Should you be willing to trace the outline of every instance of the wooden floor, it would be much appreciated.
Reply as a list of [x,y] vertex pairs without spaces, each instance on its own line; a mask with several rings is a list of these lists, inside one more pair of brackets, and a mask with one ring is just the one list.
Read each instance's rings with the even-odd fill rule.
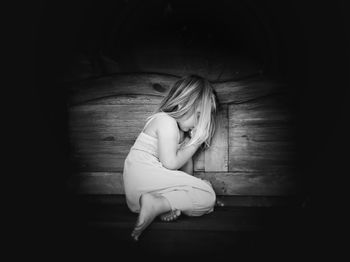
[[78,259],[83,257],[100,259],[105,258],[113,259],[127,256],[128,259],[149,258],[167,259],[172,258],[176,259],[219,258],[246,258],[252,258],[265,256],[271,258],[283,253],[286,260],[305,248],[307,233],[307,209],[294,202],[286,205],[276,203],[269,207],[266,201],[261,202],[260,207],[250,206],[249,202],[232,197],[226,197],[222,200],[228,204],[224,207],[217,207],[214,212],[201,217],[190,217],[182,216],[175,222],[163,222],[158,219],[154,221],[143,234],[138,242],[134,242],[130,235],[138,215],[129,211],[125,203],[124,196],[91,196],[89,197],[79,197],[71,201],[71,208],[68,216],[69,220],[69,230],[65,231],[61,246],[62,252],[67,252]]

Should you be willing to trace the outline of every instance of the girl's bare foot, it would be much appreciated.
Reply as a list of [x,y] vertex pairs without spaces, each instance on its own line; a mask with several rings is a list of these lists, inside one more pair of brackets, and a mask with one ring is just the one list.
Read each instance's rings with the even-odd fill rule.
[[160,218],[162,221],[166,221],[168,222],[176,220],[181,214],[181,211],[177,209],[175,210],[173,210],[161,215]]
[[158,194],[146,193],[147,194],[143,194],[140,198],[140,203],[141,209],[134,229],[131,235],[134,239],[135,240],[137,241],[139,237],[142,233],[147,227],[154,219],[154,218],[163,213],[167,212],[172,209],[171,208],[169,203],[166,198]]
[[224,202],[220,201],[221,200],[216,200],[215,206],[222,207],[224,206]]

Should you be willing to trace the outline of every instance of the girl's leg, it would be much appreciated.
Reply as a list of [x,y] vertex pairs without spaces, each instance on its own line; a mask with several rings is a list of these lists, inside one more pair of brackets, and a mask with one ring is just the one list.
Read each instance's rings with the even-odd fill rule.
[[[162,221],[166,221],[168,222],[176,220],[181,214],[181,210],[179,209],[175,209],[168,212],[161,215],[160,214],[160,218]],[[225,204],[221,201],[217,199],[216,198],[215,207],[223,207],[224,205]],[[183,208],[181,209],[188,213],[189,212],[193,212],[193,207],[191,208]],[[188,200],[186,201],[195,202],[199,203],[198,199],[197,201],[192,201],[190,198],[190,196],[187,196]],[[178,191],[176,191],[176,194],[188,194],[184,192],[181,193]],[[212,210],[211,205],[209,205],[208,208],[208,210]],[[177,206],[178,208],[182,208],[178,205]],[[205,196],[203,197],[207,197],[209,196]],[[191,206],[193,206],[192,204]],[[205,204],[204,205],[205,207]]]
[[171,210],[170,204],[166,198],[158,194],[154,193],[145,193],[140,198],[140,212],[134,229],[131,235],[137,242],[139,237],[142,233],[147,227],[154,219],[154,218],[163,213],[167,212]]
[[[186,215],[191,216],[200,216],[212,212],[215,204],[216,196],[213,190],[209,192],[197,188],[189,187],[184,188],[169,190],[165,192],[158,192],[167,199],[170,204],[172,212],[179,210]],[[170,215],[170,213],[164,215]]]
[[[222,207],[225,205],[223,201],[216,199],[215,206]],[[211,181],[205,180],[203,178],[203,181],[210,185],[211,186],[212,186],[210,182]]]
[[193,205],[193,209],[183,213],[189,216],[201,216],[205,214],[207,214],[213,211],[216,203],[216,195],[213,189],[210,192],[202,190],[197,188],[193,188],[189,193],[192,200]]

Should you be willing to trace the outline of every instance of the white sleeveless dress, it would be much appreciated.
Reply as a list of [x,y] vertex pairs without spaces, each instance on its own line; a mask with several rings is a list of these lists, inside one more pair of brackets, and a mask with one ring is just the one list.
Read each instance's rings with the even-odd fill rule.
[[[164,167],[158,157],[158,139],[147,134],[142,131],[137,138],[126,158],[124,163],[123,180],[127,204],[130,210],[137,213],[140,211],[139,197],[145,193],[156,192],[168,199],[172,209],[179,209],[184,213],[191,216],[199,216],[213,211],[216,198],[214,190],[210,184],[199,178],[190,175],[180,170],[171,170]],[[161,113],[157,113],[146,123],[145,127],[156,117]]]

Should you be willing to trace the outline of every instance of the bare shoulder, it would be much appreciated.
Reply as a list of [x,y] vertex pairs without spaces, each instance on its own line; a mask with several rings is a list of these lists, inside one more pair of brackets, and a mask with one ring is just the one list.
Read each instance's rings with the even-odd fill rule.
[[155,124],[157,136],[158,138],[169,139],[176,139],[176,142],[180,140],[179,128],[177,124],[177,121],[172,117],[166,114],[160,114],[155,120]]
[[168,131],[174,131],[178,132],[178,130],[177,121],[172,117],[166,114],[159,114],[161,115],[157,116],[154,123],[157,130]]
[[167,145],[168,146],[174,142],[175,146],[178,142],[179,144],[180,137],[178,124],[176,120],[172,117],[166,114],[160,114],[155,120],[156,130],[157,136],[160,142]]
[[170,116],[166,114],[160,114],[155,116],[149,124],[144,128],[143,132],[153,137],[158,137],[159,130],[164,133],[169,132],[171,133],[173,129],[174,130],[178,129],[176,120]]

